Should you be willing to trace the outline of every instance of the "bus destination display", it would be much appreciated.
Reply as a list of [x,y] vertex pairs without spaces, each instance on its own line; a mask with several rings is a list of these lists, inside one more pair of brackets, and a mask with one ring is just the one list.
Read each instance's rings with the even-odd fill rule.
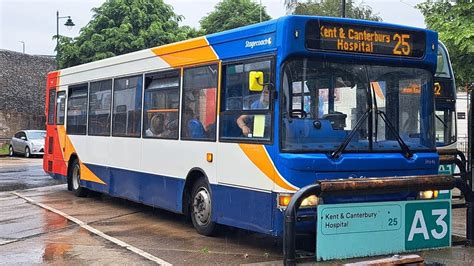
[[306,30],[306,48],[311,49],[342,52],[355,53],[362,53],[395,56],[420,58],[424,55],[425,43],[425,36],[423,32],[369,26],[346,24],[318,20],[308,22]]

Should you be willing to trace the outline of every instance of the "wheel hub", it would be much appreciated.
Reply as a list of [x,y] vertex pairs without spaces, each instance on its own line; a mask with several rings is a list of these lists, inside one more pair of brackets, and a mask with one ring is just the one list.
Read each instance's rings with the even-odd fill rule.
[[79,165],[76,165],[73,169],[72,181],[74,190],[80,189],[79,188],[80,173],[80,169]]
[[198,224],[202,226],[206,225],[210,222],[211,208],[211,202],[209,193],[206,188],[200,188],[199,192],[195,195],[193,202],[193,212],[196,219],[195,219]]

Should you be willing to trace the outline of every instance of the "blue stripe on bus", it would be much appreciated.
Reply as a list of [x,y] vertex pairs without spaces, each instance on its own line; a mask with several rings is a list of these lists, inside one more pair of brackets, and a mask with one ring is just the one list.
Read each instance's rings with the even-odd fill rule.
[[213,210],[214,219],[217,223],[268,234],[273,234],[273,226],[272,221],[273,213],[276,202],[276,197],[274,193],[255,191],[246,189],[220,185],[211,185],[211,190],[213,194]]
[[173,212],[182,213],[182,200],[181,196],[184,188],[184,179],[170,177],[134,171],[102,166],[91,164],[85,164],[89,169],[107,184],[107,185],[81,180],[82,185],[93,190],[103,192],[115,197],[123,198],[155,207],[159,207]]
[[[177,178],[134,171],[102,166],[91,164],[85,164],[89,169],[108,185],[104,185],[93,182],[81,180],[81,185],[92,190],[102,192],[112,196],[126,199],[178,213],[182,213],[182,195],[184,188],[185,180]],[[212,184],[211,188],[213,207],[213,220],[217,223],[268,234],[275,234],[273,228],[274,224],[273,215],[276,203],[276,197],[275,193],[255,191],[251,190],[220,185]]]

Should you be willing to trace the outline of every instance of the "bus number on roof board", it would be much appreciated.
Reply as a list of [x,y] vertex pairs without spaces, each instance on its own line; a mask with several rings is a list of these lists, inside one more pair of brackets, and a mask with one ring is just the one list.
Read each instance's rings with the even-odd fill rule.
[[384,28],[358,25],[352,25],[330,22],[319,21],[320,23],[315,24],[310,22],[307,27],[306,46],[310,49],[314,49],[356,53],[362,53],[409,57],[421,57],[424,52],[424,36],[421,32],[401,30],[396,30]]

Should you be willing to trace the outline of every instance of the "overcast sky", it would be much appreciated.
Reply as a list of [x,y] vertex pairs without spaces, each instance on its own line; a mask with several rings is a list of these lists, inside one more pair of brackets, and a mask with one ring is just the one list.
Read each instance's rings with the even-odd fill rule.
[[[59,10],[61,16],[71,16],[76,26],[69,30],[63,25],[66,20],[61,20],[60,27],[60,35],[74,37],[78,35],[80,28],[85,26],[92,17],[91,8],[100,6],[105,0],[0,0],[0,49],[12,50],[22,52],[22,46],[20,41],[24,41],[26,45],[26,53],[33,54],[54,55],[55,42],[52,38],[56,33],[56,11]],[[422,14],[414,6],[421,0],[365,0],[364,3],[372,7],[375,13],[379,14],[385,22],[421,27],[425,27]],[[167,3],[172,5],[176,13],[184,15],[185,19],[182,24],[199,28],[199,20],[214,9],[219,0],[163,0]],[[261,0],[262,4],[267,7],[267,11],[271,17],[276,18],[285,15],[283,0]],[[359,4],[362,0],[356,0]]]

